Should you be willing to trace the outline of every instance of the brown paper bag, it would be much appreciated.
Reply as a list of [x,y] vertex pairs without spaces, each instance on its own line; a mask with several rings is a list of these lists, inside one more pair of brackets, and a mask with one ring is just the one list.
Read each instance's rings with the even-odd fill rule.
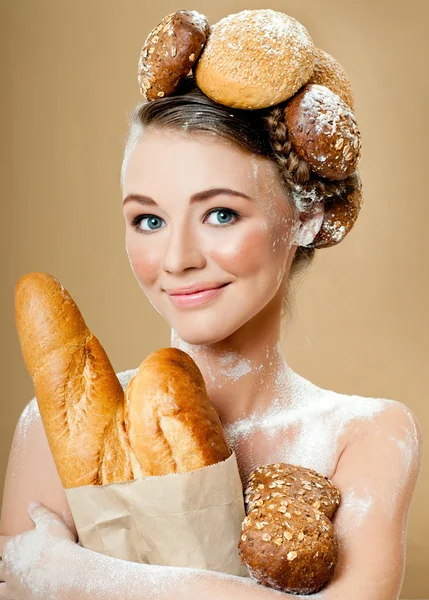
[[241,563],[238,552],[238,546],[245,509],[242,487],[235,452],[226,460],[191,472],[138,478],[128,482],[110,484],[102,486],[85,486],[65,490],[79,536],[79,543],[84,547],[109,556],[140,563],[198,568],[246,577],[250,576],[245,566]]

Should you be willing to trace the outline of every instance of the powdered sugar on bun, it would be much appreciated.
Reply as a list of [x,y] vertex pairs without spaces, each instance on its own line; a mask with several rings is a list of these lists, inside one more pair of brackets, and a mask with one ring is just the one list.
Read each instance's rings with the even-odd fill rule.
[[285,112],[286,122],[290,139],[298,156],[307,162],[312,170],[320,176],[333,180],[341,180],[352,174],[356,169],[360,158],[361,146],[360,132],[352,111],[346,103],[335,93],[325,86],[314,84],[307,84],[288,102]]
[[321,227],[318,233],[311,244],[318,248],[329,247],[337,244],[343,240],[345,236],[349,233],[357,219],[363,203],[362,189],[362,185],[359,173],[357,170],[352,177],[350,189],[341,200],[328,198],[325,202],[324,211],[324,219]]
[[207,42],[194,70],[196,83],[205,94],[217,102],[231,107],[247,109],[258,109],[274,105],[289,98],[308,81],[313,72],[316,49],[306,28],[294,18],[280,12],[269,9],[246,10],[225,17],[212,26]]
[[210,30],[210,26],[205,16],[195,11],[180,10],[165,17],[150,33],[146,39],[140,54],[138,68],[138,80],[141,93],[149,100],[153,100],[174,94],[183,78],[188,74],[198,59],[203,48]]

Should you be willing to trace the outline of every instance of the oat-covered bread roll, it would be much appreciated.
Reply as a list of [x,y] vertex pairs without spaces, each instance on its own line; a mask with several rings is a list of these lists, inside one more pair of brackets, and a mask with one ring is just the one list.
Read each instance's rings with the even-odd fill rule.
[[196,11],[182,10],[166,15],[157,26],[149,33],[141,50],[138,68],[138,79],[141,93],[145,96],[147,100],[152,100],[173,94],[178,88],[182,80],[190,71],[198,59],[205,44],[210,31],[210,25],[205,16]]
[[180,349],[168,348],[157,350],[144,360],[124,392],[105,351],[98,340],[88,328],[75,302],[59,281],[47,273],[33,272],[21,277],[15,286],[15,314],[17,330],[26,367],[33,380],[36,398],[44,428],[59,475],[65,489],[88,485],[103,485],[128,481],[140,476],[189,471],[213,464],[229,457],[231,452],[228,446],[220,419],[210,402],[201,373],[191,357]]
[[304,86],[288,103],[285,110],[285,119],[288,130],[289,137],[298,156],[309,164],[311,169],[320,176],[332,180],[343,180],[356,170],[361,154],[361,135],[354,114],[348,105],[335,93],[325,86],[312,83]]
[[300,466],[284,463],[277,463],[273,465],[266,465],[258,468],[251,474],[245,491],[245,497],[246,511],[252,506],[260,506],[264,500],[277,497],[284,497],[301,499],[322,512],[330,519],[340,504],[340,492],[328,478],[311,469]]
[[245,491],[246,516],[242,525],[242,535],[239,542],[240,556],[252,577],[262,584],[290,594],[310,594],[316,592],[332,577],[338,557],[338,544],[333,524],[330,520],[340,502],[340,493],[330,480],[311,469],[283,463],[261,466],[252,473]]

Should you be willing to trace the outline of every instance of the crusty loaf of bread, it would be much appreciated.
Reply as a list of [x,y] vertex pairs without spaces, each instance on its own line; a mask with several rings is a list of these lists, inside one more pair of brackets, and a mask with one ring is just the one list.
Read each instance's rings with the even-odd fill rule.
[[250,476],[245,492],[246,516],[242,525],[242,533],[239,543],[239,552],[242,561],[247,567],[252,576],[264,585],[289,594],[311,594],[319,590],[332,577],[338,558],[339,548],[335,530],[331,520],[341,500],[340,492],[328,478],[311,469],[286,463],[275,463],[258,467]]
[[137,372],[129,382],[125,392],[125,426],[129,439],[130,447],[143,473],[150,475],[187,472],[225,460],[231,454],[220,419],[208,396],[204,380],[198,366],[188,354],[177,348],[163,348],[152,353],[142,362]]
[[101,344],[88,328],[74,300],[57,279],[47,273],[32,272],[20,277],[15,288],[15,316],[17,330],[26,367],[32,379],[43,425],[58,472],[65,489],[88,485],[103,485],[131,480],[136,477],[194,470],[225,459],[231,454],[218,416],[208,397],[202,376],[196,364],[185,352],[174,348],[161,349],[146,358],[124,392],[108,357]]

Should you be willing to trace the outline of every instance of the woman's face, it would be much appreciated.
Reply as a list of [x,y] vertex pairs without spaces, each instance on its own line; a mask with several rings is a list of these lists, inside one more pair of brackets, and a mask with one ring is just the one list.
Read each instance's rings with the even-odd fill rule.
[[[123,191],[123,208],[126,225],[126,248],[133,271],[150,302],[182,339],[191,344],[209,344],[227,338],[267,307],[266,314],[280,308],[289,269],[295,250],[292,214],[276,165],[263,158],[253,156],[214,136],[153,129],[144,133],[131,152],[124,170]],[[173,295],[177,288],[223,287],[203,295]],[[219,191],[208,194],[208,190],[228,189],[236,192]],[[140,201],[132,196],[140,196]]]

